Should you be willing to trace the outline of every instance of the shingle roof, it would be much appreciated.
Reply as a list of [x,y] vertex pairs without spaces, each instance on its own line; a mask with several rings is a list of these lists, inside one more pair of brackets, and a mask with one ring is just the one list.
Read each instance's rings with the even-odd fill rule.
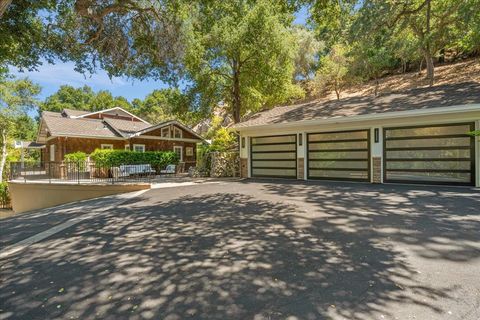
[[126,120],[109,118],[105,118],[104,121],[106,122],[115,129],[123,133],[133,133],[142,130],[151,126],[150,124],[144,123],[143,122]]
[[424,88],[419,88],[385,94],[380,95],[376,97],[372,96],[363,96],[351,97],[338,100],[326,100],[322,99],[300,104],[276,107],[272,109],[254,114],[244,121],[237,124],[233,127],[238,129],[247,127],[317,119],[323,119],[371,114],[432,108],[461,105],[480,103],[480,83],[474,82],[466,82],[457,84],[441,85]]
[[90,119],[74,119],[60,116],[52,112],[43,112],[42,116],[52,136],[58,135],[85,136],[108,137],[119,137],[120,135],[104,124],[102,120]]

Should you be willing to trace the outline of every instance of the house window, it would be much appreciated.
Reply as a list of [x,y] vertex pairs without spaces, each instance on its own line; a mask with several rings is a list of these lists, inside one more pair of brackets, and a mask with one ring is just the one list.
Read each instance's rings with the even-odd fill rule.
[[53,145],[50,145],[50,161],[54,162],[55,160],[55,145],[51,144]]
[[175,146],[174,145],[173,150],[179,157],[179,160],[182,161],[183,161],[183,147],[181,146]]
[[130,151],[130,145],[128,144],[127,143],[124,147],[125,151]]
[[182,138],[182,130],[178,128],[175,127],[174,130],[174,138]]
[[164,137],[169,138],[170,136],[170,131],[169,127],[165,127],[161,129],[161,136]]
[[113,145],[111,144],[101,144],[101,149],[104,149],[113,150]]
[[133,144],[133,151],[138,152],[145,152],[145,145],[143,144]]
[[193,156],[193,147],[186,147],[186,156]]

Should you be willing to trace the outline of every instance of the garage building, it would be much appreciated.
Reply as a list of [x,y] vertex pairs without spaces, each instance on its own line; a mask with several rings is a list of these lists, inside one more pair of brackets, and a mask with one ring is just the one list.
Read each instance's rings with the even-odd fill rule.
[[480,186],[479,172],[480,164],[480,146],[479,137],[474,137],[471,132],[480,129],[480,83],[468,82],[451,85],[441,85],[385,94],[375,97],[353,97],[336,100],[316,100],[293,105],[281,106],[255,114],[235,126],[241,137],[240,151],[242,176],[256,178],[313,179],[353,181],[380,183],[409,183]]

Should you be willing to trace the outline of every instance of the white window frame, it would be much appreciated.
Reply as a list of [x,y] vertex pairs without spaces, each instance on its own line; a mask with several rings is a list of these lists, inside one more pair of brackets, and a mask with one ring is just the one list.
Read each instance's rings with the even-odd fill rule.
[[129,144],[125,144],[124,149],[126,151],[130,151],[130,145]]
[[112,150],[113,150],[113,144],[101,144],[101,149]]
[[[170,128],[168,127],[165,127],[161,128],[161,137],[170,138]],[[164,133],[165,129],[168,134],[166,135],[164,135]]]
[[50,156],[50,161],[53,162],[55,161],[55,146],[56,145],[52,144],[50,146],[49,152],[50,150],[49,158]]
[[[173,138],[175,138],[179,139],[183,138],[183,134],[182,130],[176,127],[174,127],[174,131]],[[179,132],[179,137],[176,136],[176,133]]]
[[[133,151],[137,152],[141,152],[144,153],[145,151],[145,145],[143,144],[133,144]],[[136,149],[137,147],[141,147],[142,151],[137,151]]]
[[180,157],[179,161],[181,161],[182,163],[183,159],[183,146],[173,146],[173,150],[176,154],[176,149],[180,150]]

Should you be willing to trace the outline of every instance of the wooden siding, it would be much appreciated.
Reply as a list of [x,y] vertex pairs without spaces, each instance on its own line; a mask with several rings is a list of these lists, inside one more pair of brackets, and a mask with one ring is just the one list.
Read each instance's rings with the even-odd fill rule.
[[[177,126],[173,125],[169,126],[171,127],[170,137],[173,138],[173,127],[175,127],[181,130],[182,130],[182,138],[187,139],[198,139],[198,138],[188,131],[184,130],[181,128]],[[153,130],[145,133],[141,135],[148,136],[156,136],[161,137],[161,132],[162,128],[158,128],[158,129]]]

